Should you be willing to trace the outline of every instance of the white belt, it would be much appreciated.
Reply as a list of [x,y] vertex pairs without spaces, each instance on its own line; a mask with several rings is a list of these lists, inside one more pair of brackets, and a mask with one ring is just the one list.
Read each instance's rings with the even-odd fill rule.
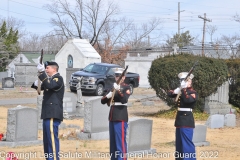
[[127,107],[127,103],[123,104],[120,102],[114,102],[113,106],[114,105],[126,105]]
[[178,111],[191,111],[192,113],[192,108],[178,108]]

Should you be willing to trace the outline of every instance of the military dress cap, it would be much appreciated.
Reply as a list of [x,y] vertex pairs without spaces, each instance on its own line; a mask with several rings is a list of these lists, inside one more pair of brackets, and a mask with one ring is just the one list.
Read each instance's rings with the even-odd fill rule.
[[48,66],[54,65],[58,67],[59,67],[57,63],[55,62],[50,61],[46,61],[44,64],[46,69],[47,65]]
[[123,68],[114,68],[115,76],[117,77],[121,76],[121,75],[123,72]]
[[[185,79],[188,74],[188,72],[182,72],[178,74],[179,79],[182,79],[180,80]],[[190,74],[189,78],[192,79],[194,78],[194,75],[192,74]]]

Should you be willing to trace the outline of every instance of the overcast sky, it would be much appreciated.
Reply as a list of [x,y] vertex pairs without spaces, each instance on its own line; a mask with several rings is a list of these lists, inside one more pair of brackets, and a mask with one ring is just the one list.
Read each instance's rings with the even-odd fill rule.
[[[163,26],[160,30],[164,38],[165,35],[172,35],[178,32],[178,27],[178,2],[180,2],[181,17],[180,24],[181,32],[189,31],[194,36],[199,36],[200,40],[202,37],[203,20],[198,17],[199,15],[203,17],[205,12],[207,14],[207,18],[211,19],[213,22],[207,22],[207,25],[215,25],[217,28],[217,30],[212,39],[220,38],[222,34],[223,35],[233,35],[240,32],[240,23],[238,23],[233,20],[233,16],[237,13],[240,14],[239,5],[240,7],[240,0],[228,0],[230,1],[222,0],[165,0],[115,0],[121,10],[121,16],[125,16],[131,19],[134,19],[135,23],[139,24],[147,22],[150,18],[155,17],[160,17],[163,21]],[[49,33],[52,29],[52,27],[48,20],[53,16],[47,11],[43,7],[44,4],[50,3],[50,0],[0,0],[0,17],[6,17],[11,16],[25,21],[25,27],[27,31],[39,34],[44,34]],[[209,41],[210,36],[206,33],[206,41]],[[154,35],[151,35],[151,38],[154,38]]]

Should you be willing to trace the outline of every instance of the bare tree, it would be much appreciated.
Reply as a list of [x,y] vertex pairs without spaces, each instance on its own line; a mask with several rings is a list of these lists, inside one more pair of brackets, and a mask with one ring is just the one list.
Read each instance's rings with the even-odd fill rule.
[[37,34],[32,33],[28,33],[28,36],[24,36],[20,41],[21,51],[40,51],[42,48],[45,52],[52,53],[56,54],[61,48],[65,43],[67,40],[64,36],[60,35],[59,34],[54,32],[51,32],[45,35],[41,36]]
[[[151,32],[152,32],[163,22],[158,18],[153,18],[148,21],[149,22],[143,23],[140,27],[137,25],[132,24],[131,28],[128,33],[125,39],[126,39],[126,44],[134,48],[146,47],[147,44],[148,46],[148,40],[147,38]],[[146,44],[144,47],[143,44]]]
[[208,34],[209,34],[211,38],[211,42],[213,42],[212,39],[213,35],[217,30],[217,26],[215,25],[207,25],[206,30]]
[[238,47],[240,40],[239,36],[237,34],[233,36],[227,36],[223,35],[220,40],[219,42],[221,47],[222,52],[223,56],[225,54],[234,59],[235,58],[239,58],[240,56],[238,51]]
[[240,16],[237,12],[233,17],[233,18],[236,22],[240,22]]
[[111,18],[119,12],[117,5],[113,1],[109,1],[107,6],[104,4],[104,0],[91,0],[87,1],[79,0],[75,0],[75,7],[72,7],[67,0],[52,0],[53,3],[43,6],[57,17],[51,19],[52,25],[56,27],[55,30],[61,30],[64,36],[68,38],[71,37],[76,37],[90,39],[90,43],[94,46],[98,40],[99,37],[103,30],[104,26],[111,22]]

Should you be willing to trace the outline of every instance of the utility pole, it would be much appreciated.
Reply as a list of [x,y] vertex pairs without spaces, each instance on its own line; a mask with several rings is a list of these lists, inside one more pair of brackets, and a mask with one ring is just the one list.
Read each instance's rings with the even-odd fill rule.
[[203,17],[199,15],[198,18],[200,18],[204,20],[203,31],[202,45],[202,56],[204,56],[204,45],[205,33],[205,29],[206,21],[211,22],[213,21],[211,20],[206,18],[206,13],[204,13],[204,17]]
[[180,12],[186,11],[184,10],[180,11],[180,2],[178,2],[178,35],[180,35],[180,28],[181,30],[180,25]]

